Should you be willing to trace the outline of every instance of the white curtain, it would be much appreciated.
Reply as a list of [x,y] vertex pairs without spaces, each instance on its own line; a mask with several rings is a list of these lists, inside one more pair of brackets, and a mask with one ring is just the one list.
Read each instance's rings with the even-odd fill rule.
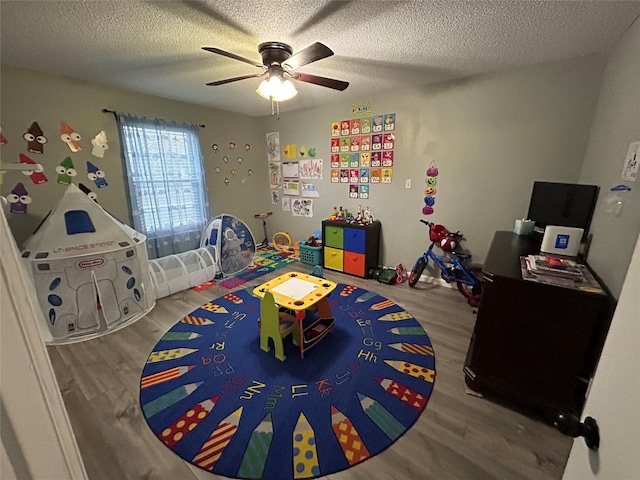
[[117,113],[116,117],[122,146],[122,154],[125,161],[131,211],[135,229],[147,235],[149,258],[156,258],[199,248],[201,234],[209,219],[209,205],[197,125],[140,117],[124,113]]

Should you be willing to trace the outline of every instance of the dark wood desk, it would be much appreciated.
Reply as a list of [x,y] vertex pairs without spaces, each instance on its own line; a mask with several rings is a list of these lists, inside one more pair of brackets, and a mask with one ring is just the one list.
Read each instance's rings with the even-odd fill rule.
[[610,297],[605,293],[596,293],[523,280],[520,267],[520,256],[539,252],[539,242],[529,237],[501,231],[496,232],[483,268],[483,290],[482,299],[464,367],[465,381],[472,390],[492,395],[540,414],[546,420],[553,421],[559,412],[570,412],[579,416],[582,411],[588,386],[596,367],[609,326],[612,309]]

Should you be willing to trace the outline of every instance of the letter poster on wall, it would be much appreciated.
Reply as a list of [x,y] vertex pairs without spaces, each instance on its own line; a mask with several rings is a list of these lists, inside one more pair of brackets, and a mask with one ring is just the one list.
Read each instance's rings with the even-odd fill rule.
[[[396,113],[377,115],[372,115],[370,107],[363,112],[365,116],[331,122],[331,136],[330,177],[332,183],[343,183],[348,185],[348,192],[349,198],[369,199],[370,195],[370,184],[376,184],[383,185],[392,183],[395,145]],[[359,113],[358,109],[352,109],[352,114]]]

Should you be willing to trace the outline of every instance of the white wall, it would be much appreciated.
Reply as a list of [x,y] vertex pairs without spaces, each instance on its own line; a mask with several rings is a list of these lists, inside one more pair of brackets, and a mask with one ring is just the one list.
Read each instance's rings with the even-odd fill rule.
[[[100,167],[107,172],[108,187],[98,192],[102,206],[120,218],[129,220],[117,132],[113,117],[100,111],[104,107],[145,115],[208,125],[200,131],[213,214],[230,213],[242,218],[261,239],[261,223],[252,214],[270,209],[276,213],[268,220],[269,235],[284,229],[296,240],[306,239],[337,204],[354,211],[359,204],[369,205],[383,225],[382,262],[390,266],[401,262],[408,268],[426,245],[426,228],[418,222],[422,215],[425,170],[434,158],[439,168],[435,213],[428,218],[467,235],[466,246],[479,264],[484,260],[495,230],[512,230],[514,219],[526,215],[533,180],[596,183],[605,190],[617,182],[628,143],[635,140],[633,119],[621,121],[618,129],[597,128],[589,140],[606,60],[596,55],[544,64],[411,90],[382,91],[370,98],[345,97],[340,103],[282,114],[279,120],[274,117],[255,118],[26,70],[3,67],[0,99],[3,127],[10,144],[3,146],[3,162],[16,160],[25,147],[22,135],[34,119],[48,128],[49,142],[42,157],[51,182],[30,189],[37,194],[26,216],[10,215],[9,222],[19,244],[27,237],[61,195],[64,187],[55,183],[53,169],[69,151],[57,136],[60,119],[80,130],[87,144],[95,133],[105,129],[111,146]],[[351,117],[351,105],[371,101],[374,113],[397,113],[394,182],[390,185],[372,185],[369,201],[349,200],[346,185],[329,183],[330,122]],[[318,158],[325,160],[324,180],[315,182],[321,196],[314,204],[314,219],[294,217],[271,204],[267,179],[265,133],[279,130],[281,144],[316,146]],[[597,215],[593,225],[594,241],[589,260],[617,297],[638,229],[637,187],[632,201],[620,220]],[[612,93],[603,93],[596,120],[601,125],[609,125],[619,112],[627,116],[638,111],[638,96],[629,93],[635,74],[630,71]],[[3,191],[26,178],[18,172],[6,173]],[[239,151],[229,152],[228,141],[236,141]],[[404,189],[405,179],[412,179],[412,189]],[[241,166],[235,162],[238,154],[246,158]],[[230,154],[230,164],[222,163],[223,154]],[[249,153],[242,151],[245,143],[253,145]],[[210,147],[214,142],[221,147],[217,154]],[[228,187],[223,184],[225,176],[233,181]],[[249,167],[256,173],[250,178],[246,174]],[[235,178],[230,174],[231,168],[239,171]]]
[[0,377],[2,381],[0,392],[0,436],[2,447],[0,459],[0,476],[3,480],[46,479],[58,479],[81,480],[87,477],[50,361],[38,329],[36,318],[43,315],[34,296],[24,294],[33,291],[33,284],[21,262],[18,251],[12,238],[3,212],[0,212],[0,325]]
[[[19,162],[18,154],[22,152],[43,165],[49,181],[41,185],[35,185],[19,171],[6,172],[1,190],[5,196],[19,182],[23,183],[33,200],[26,215],[8,215],[9,224],[19,247],[62,196],[67,186],[56,183],[55,168],[66,156],[70,156],[78,173],[73,183],[83,183],[97,193],[99,203],[114,216],[132,225],[126,198],[125,179],[115,118],[111,113],[101,113],[103,108],[144,116],[207,125],[199,131],[209,193],[212,216],[222,213],[230,213],[242,218],[251,228],[260,226],[258,220],[254,223],[253,215],[260,207],[257,203],[267,196],[268,186],[263,180],[267,174],[265,139],[259,119],[242,115],[125,90],[3,65],[1,71],[0,111],[2,119],[2,131],[9,143],[2,146],[2,163]],[[41,155],[28,153],[22,136],[34,120],[38,122],[48,140]],[[82,135],[83,151],[73,154],[60,139],[60,121],[64,121]],[[109,147],[103,159],[91,156],[91,139],[102,130],[106,131]],[[106,173],[107,187],[99,189],[87,178],[86,160],[91,161]],[[229,141],[235,141],[238,146],[234,152],[229,149]],[[210,147],[214,143],[219,145],[218,154]],[[230,155],[229,163],[223,163],[223,155]],[[245,142],[251,145],[249,153],[244,150]],[[229,187],[224,184],[225,176],[231,179]],[[241,155],[245,160],[240,165],[236,159]],[[248,177],[248,169],[254,170],[255,175]],[[230,172],[235,168],[238,173],[234,177]],[[221,173],[215,173],[215,167],[220,167]],[[212,89],[211,95],[220,94]]]
[[[282,114],[279,120],[270,117],[265,120],[265,131],[279,131],[281,144],[314,145],[318,150],[318,157],[328,162],[330,153],[330,121],[352,118],[351,105],[371,101],[373,113],[397,113],[396,140],[393,183],[389,185],[371,185],[371,200],[350,200],[345,184],[329,184],[329,166],[324,167],[325,179],[317,184],[321,197],[314,202],[314,219],[292,219],[290,214],[281,212],[270,219],[274,229],[288,230],[296,238],[306,238],[331,211],[334,204],[354,211],[358,204],[369,205],[382,223],[384,260],[387,265],[401,263],[410,268],[416,257],[426,248],[427,230],[418,220],[424,218],[463,232],[467,238],[466,244],[478,262],[483,262],[495,230],[513,230],[514,219],[526,216],[533,180],[578,182],[606,59],[594,56],[560,62],[549,63],[412,90],[405,89],[401,85],[393,92],[381,92],[369,98],[345,98],[342,102],[321,107]],[[439,168],[435,213],[428,218],[422,215],[425,171],[434,158]],[[404,189],[405,179],[412,179],[412,189]]]
[[[629,193],[622,217],[614,217],[599,208],[594,217],[594,240],[589,260],[611,289],[616,292],[622,291],[583,414],[594,417],[599,424],[601,437],[600,450],[595,452],[588,450],[581,438],[575,440],[564,474],[565,479],[590,479],[615,480],[639,478],[640,474],[640,377],[633,371],[640,362],[639,344],[640,330],[638,322],[640,311],[640,184],[626,182],[634,189]],[[640,92],[637,85],[640,74],[640,21],[636,20],[617,45],[608,62],[581,179],[585,182],[596,180],[612,185],[622,184],[620,174],[629,142],[640,140]]]
[[[599,200],[592,226],[593,240],[588,261],[617,298],[620,291],[636,240],[640,231],[640,182],[625,182],[620,178],[629,143],[640,141],[640,20],[636,20],[616,46],[608,62],[580,179],[580,183],[593,183],[601,185]],[[625,195],[625,205],[621,216],[617,217],[605,212],[603,202],[609,188],[623,183],[633,189]]]

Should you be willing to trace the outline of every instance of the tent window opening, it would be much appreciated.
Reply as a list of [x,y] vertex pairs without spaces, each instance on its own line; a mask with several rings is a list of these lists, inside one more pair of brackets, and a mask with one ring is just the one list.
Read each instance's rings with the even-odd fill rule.
[[199,248],[201,234],[209,219],[209,203],[197,125],[173,122],[118,113],[117,119],[128,184],[128,191],[134,228],[147,236],[148,257],[155,258]]
[[64,213],[67,234],[70,235],[85,233],[94,233],[96,230],[88,213],[82,210],[75,210],[71,211],[68,211]]

